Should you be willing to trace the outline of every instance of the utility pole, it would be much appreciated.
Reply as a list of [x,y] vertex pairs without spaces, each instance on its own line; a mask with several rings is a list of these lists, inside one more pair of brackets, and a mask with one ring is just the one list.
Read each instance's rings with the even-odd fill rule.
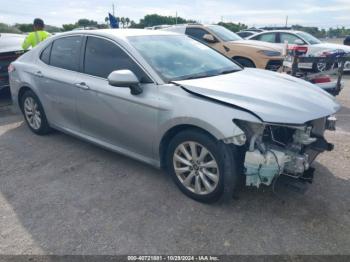
[[178,14],[176,10],[176,26],[178,22]]
[[115,15],[115,6],[113,2],[112,7],[112,11],[114,17]]
[[288,24],[288,14],[286,17],[285,27],[287,28]]

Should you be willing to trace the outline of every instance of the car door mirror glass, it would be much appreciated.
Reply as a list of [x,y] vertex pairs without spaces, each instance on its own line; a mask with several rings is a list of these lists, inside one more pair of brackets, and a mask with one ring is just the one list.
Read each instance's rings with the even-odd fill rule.
[[209,43],[217,43],[217,41],[213,35],[209,34],[205,34],[203,37],[203,40]]
[[137,77],[132,71],[128,70],[116,70],[109,74],[108,79],[108,81],[109,85],[117,87],[125,87],[130,88],[131,92],[131,94],[136,95],[142,93],[142,88],[140,87],[140,83]]

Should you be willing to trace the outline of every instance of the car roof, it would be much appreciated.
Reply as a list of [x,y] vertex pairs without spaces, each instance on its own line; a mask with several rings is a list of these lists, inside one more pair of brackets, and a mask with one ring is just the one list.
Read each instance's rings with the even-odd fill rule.
[[270,33],[275,33],[279,32],[290,33],[301,33],[304,31],[292,30],[265,30],[267,31],[260,32],[257,34]]
[[97,30],[81,30],[71,31],[60,34],[59,33],[59,37],[61,37],[67,35],[72,35],[79,34],[77,35],[86,34],[92,34],[96,35],[109,37],[111,36],[115,37],[124,38],[132,36],[141,36],[162,35],[174,35],[174,33],[160,30],[156,30],[136,29],[101,29]]

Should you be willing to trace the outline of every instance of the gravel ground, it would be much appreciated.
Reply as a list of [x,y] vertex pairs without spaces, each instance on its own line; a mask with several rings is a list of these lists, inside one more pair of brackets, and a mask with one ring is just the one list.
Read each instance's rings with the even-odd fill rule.
[[315,181],[304,195],[288,193],[283,194],[283,201],[267,190],[246,189],[239,194],[239,198],[226,205],[205,205],[190,200],[177,190],[168,176],[157,170],[144,164],[105,150],[58,132],[45,137],[34,136],[23,122],[22,117],[11,113],[7,99],[0,99],[0,254],[198,254],[202,253],[223,254],[350,254],[350,77],[347,76],[347,86],[338,98],[344,107],[339,114],[338,131],[327,134],[327,138],[336,146],[333,152],[323,154],[314,165],[317,169]]

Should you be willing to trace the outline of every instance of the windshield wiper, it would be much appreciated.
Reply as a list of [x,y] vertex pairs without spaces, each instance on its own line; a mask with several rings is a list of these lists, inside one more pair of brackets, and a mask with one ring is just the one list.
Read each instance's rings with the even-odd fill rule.
[[224,70],[222,71],[217,75],[227,74],[235,72],[240,71],[239,69],[232,69],[228,70]]
[[175,80],[188,80],[202,78],[209,77],[213,75],[203,74],[199,74],[197,75],[193,75],[185,77],[180,77],[177,79]]

